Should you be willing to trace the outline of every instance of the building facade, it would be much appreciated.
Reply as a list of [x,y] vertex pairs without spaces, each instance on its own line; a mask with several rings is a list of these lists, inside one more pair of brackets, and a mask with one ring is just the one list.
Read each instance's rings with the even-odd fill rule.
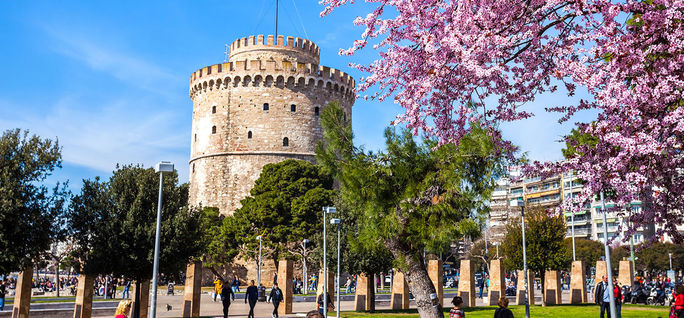
[[247,196],[264,165],[290,159],[314,161],[314,147],[323,135],[320,120],[320,115],[329,102],[337,101],[343,109],[347,118],[351,121],[351,109],[355,99],[355,81],[347,74],[336,69],[319,65],[320,49],[310,40],[290,37],[258,35],[239,39],[231,44],[228,62],[205,67],[193,72],[190,78],[190,96],[193,102],[189,204],[219,208],[221,214],[228,215],[241,206],[239,202]]

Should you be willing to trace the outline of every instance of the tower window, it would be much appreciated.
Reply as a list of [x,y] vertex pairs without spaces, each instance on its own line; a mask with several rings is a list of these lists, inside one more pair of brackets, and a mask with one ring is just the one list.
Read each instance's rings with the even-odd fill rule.
[[288,147],[289,145],[289,140],[286,136],[284,139],[283,137],[283,147]]
[[252,131],[248,131],[247,137],[248,139],[252,139]]
[[197,134],[195,134],[194,137],[194,141],[197,141]]
[[212,106],[212,114],[215,114],[216,112],[216,106]]
[[263,109],[264,111],[268,111],[269,109],[269,105],[268,103],[264,103],[263,105]]
[[295,104],[291,104],[290,107],[291,112],[294,112],[292,113],[296,112],[296,106]]
[[192,172],[195,173],[195,163],[193,163],[192,168]]
[[212,134],[215,134],[216,132],[216,126],[212,126]]
[[318,116],[319,116],[320,112],[320,108],[319,107],[315,107],[314,110],[315,115]]

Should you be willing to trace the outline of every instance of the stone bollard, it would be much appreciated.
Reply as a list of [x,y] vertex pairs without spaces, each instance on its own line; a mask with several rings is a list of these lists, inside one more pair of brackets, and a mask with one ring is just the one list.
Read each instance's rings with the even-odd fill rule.
[[90,318],[92,315],[92,305],[94,288],[94,278],[92,275],[80,274],[78,278],[77,293],[74,310],[73,318]]
[[280,260],[278,268],[278,285],[282,292],[283,296],[283,304],[280,305],[278,309],[278,313],[284,315],[293,314],[293,287],[292,283],[293,275],[293,260]]
[[12,314],[11,318],[28,318],[29,316],[31,295],[32,291],[32,273],[33,275],[32,267],[28,267],[23,271],[19,273],[17,282],[16,287],[16,292],[13,304]]
[[586,288],[585,263],[582,261],[573,261],[571,269],[571,275],[569,303],[571,304],[586,303],[588,302]]
[[[201,295],[202,264],[201,261],[194,261],[187,265],[186,272],[186,276],[183,300],[182,317],[199,317],[200,313]],[[228,284],[225,281],[224,284]]]
[[443,285],[444,287],[443,278],[443,262],[440,260],[430,260],[428,263],[428,273],[433,284],[434,285],[439,302],[443,308],[445,305],[443,299]]
[[463,304],[464,307],[472,307],[476,306],[475,289],[475,284],[474,271],[471,260],[460,260],[460,270],[458,290],[458,296],[462,297],[464,303]]
[[[333,304],[336,300],[334,296],[334,284],[335,274],[332,270],[328,270],[328,274],[327,285],[328,283],[327,293],[331,296],[329,296]],[[318,300],[318,296],[322,294],[323,294],[324,290],[324,273],[322,268],[319,273],[318,279],[318,283],[316,297],[316,301]],[[335,304],[335,305],[337,309],[337,304]]]
[[408,284],[405,278],[403,273],[396,269],[394,271],[392,288],[391,309],[396,310],[409,309],[409,289]]
[[[518,305],[525,305],[525,293],[526,293],[524,281],[524,275],[522,270],[517,270],[518,275],[517,292],[516,299]],[[528,270],[528,284],[530,288],[529,299],[529,305],[535,305],[534,290],[534,282],[535,276],[532,271]]]
[[562,304],[561,293],[560,272],[556,270],[548,270],[545,272],[544,297],[543,302],[546,304],[555,305]]
[[596,263],[594,281],[593,290],[595,291],[598,284],[602,281],[602,277],[607,277],[606,265],[606,261],[597,261]]
[[[149,309],[150,285],[150,280],[145,280],[140,283],[140,301],[139,308],[140,318],[147,318]],[[133,317],[134,308],[136,307],[135,301],[135,297],[134,295],[133,301],[131,305],[131,309],[129,317]],[[134,284],[133,290],[132,294],[136,295],[137,291],[137,284]]]
[[501,260],[497,259],[491,261],[490,268],[490,275],[488,293],[488,305],[497,305],[500,297],[505,297],[505,288],[504,269]]
[[630,260],[624,260],[619,262],[618,284],[622,286],[623,285],[627,285],[633,288],[634,276],[634,269]]
[[366,311],[370,310],[371,304],[371,290],[374,286],[373,285],[373,279],[366,276],[363,272],[362,274],[357,275],[357,279],[355,297],[355,311]]

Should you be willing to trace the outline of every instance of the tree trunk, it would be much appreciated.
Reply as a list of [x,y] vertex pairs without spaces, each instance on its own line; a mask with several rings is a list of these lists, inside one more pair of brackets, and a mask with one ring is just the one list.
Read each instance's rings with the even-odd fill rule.
[[541,284],[542,302],[542,307],[546,307],[546,293],[544,288],[545,286],[545,270],[541,270],[540,272],[541,280],[540,279]]
[[136,279],[135,284],[134,302],[133,305],[133,313],[131,318],[139,318],[140,316],[140,307],[141,295],[140,291],[141,287],[140,279]]
[[398,238],[388,242],[387,247],[397,259],[405,258],[406,262],[403,271],[408,282],[410,290],[413,294],[420,318],[443,318],[442,306],[437,301],[434,307],[430,294],[436,294],[436,290],[428,274],[426,267],[421,259],[414,257],[410,249],[398,241]]
[[225,281],[224,276],[219,273],[214,267],[210,267],[212,268],[209,268],[212,272],[215,276],[216,275],[221,281]]
[[[368,292],[368,296],[366,296],[370,298],[370,313],[375,313],[375,291],[376,283],[375,274],[371,274],[369,273],[367,274],[369,278],[372,278],[371,287],[369,291]],[[359,286],[356,287],[359,288]]]
[[59,266],[59,260],[56,260],[56,269],[55,274],[56,280],[55,278],[56,286],[56,297],[60,298],[60,285]]

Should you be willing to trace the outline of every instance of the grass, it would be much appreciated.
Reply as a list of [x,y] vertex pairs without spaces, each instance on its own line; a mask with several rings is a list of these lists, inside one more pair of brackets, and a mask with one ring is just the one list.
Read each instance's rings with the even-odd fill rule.
[[[537,318],[564,318],[595,317],[599,317],[599,306],[591,304],[585,304],[583,305],[563,305],[542,307],[540,306],[530,306],[530,312],[531,316]],[[660,307],[630,304],[623,306],[621,313],[621,317],[628,318],[656,318],[661,317],[666,318],[669,314],[669,307]],[[396,318],[407,318],[418,317],[416,309],[412,310],[400,311],[380,310],[373,314],[356,312],[342,312],[340,316],[346,318],[365,317]],[[474,307],[464,309],[467,318],[492,318],[496,307],[490,306],[488,307]],[[509,306],[515,317],[525,317],[525,306]],[[448,317],[448,308],[445,312],[445,317]]]

